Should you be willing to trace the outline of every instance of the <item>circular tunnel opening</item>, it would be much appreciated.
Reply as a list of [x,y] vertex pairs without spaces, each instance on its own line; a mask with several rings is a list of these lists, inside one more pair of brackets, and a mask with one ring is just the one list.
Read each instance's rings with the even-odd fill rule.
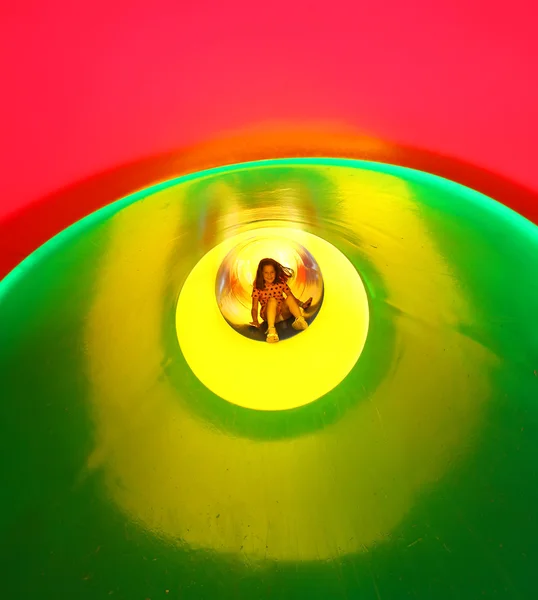
[[[238,333],[250,339],[261,341],[265,341],[268,326],[263,304],[257,307],[260,325],[259,329],[250,324],[252,320],[252,299],[259,262],[270,257],[291,271],[291,276],[286,282],[294,299],[298,302],[304,317],[310,327],[322,307],[324,292],[323,276],[319,265],[312,253],[303,245],[296,241],[283,236],[266,233],[253,239],[249,239],[238,244],[225,256],[218,270],[215,285],[215,293],[220,312],[228,324]],[[280,340],[288,339],[300,333],[291,326],[295,318],[283,309],[278,311],[275,326]]]
[[[353,263],[330,242],[302,230],[279,227],[265,227],[256,230],[243,232],[225,240],[205,254],[191,270],[181,289],[176,306],[176,335],[182,355],[194,375],[212,392],[228,402],[254,410],[273,411],[288,410],[309,404],[329,392],[347,376],[356,363],[365,345],[369,323],[368,298],[364,284]],[[218,275],[228,256],[242,255],[241,248],[258,247],[262,259],[268,253],[263,243],[285,240],[287,249],[301,250],[306,247],[318,266],[317,272],[323,275],[323,287],[319,289],[320,279],[312,288],[306,284],[315,276],[301,278],[295,293],[303,298],[306,291],[312,289],[314,311],[323,302],[322,309],[317,311],[315,323],[286,342],[277,344],[259,343],[239,333],[223,316],[215,292],[222,277]],[[260,385],[265,373],[289,372],[300,374],[286,379],[286,393],[277,393],[273,385]],[[244,293],[252,288],[252,279],[257,260],[253,259],[251,268],[245,266]],[[251,318],[249,306],[242,305],[242,314],[233,318],[247,325]],[[306,253],[300,263],[308,264]],[[277,259],[285,260],[285,256],[275,254]],[[303,270],[297,263],[297,273]],[[345,327],[341,326],[345,314]],[[230,264],[241,264],[234,260]],[[233,325],[232,317],[227,315]]]

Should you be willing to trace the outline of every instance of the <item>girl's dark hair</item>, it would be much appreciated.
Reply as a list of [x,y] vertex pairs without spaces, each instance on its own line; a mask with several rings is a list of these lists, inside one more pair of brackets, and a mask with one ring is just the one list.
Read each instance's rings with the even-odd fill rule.
[[265,258],[260,261],[257,269],[255,283],[255,287],[260,290],[264,289],[265,285],[263,274],[263,268],[269,265],[273,266],[275,273],[275,283],[286,283],[293,275],[293,270],[287,267],[285,267],[272,258]]

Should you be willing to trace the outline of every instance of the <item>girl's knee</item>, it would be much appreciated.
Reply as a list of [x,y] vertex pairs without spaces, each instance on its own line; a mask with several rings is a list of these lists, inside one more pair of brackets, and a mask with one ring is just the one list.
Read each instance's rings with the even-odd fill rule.
[[277,303],[277,299],[273,297],[270,297],[268,300],[268,306],[271,305],[276,305]]

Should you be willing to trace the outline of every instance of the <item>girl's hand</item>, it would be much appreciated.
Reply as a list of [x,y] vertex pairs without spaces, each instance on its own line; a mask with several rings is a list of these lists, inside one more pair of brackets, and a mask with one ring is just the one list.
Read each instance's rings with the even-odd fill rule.
[[260,327],[260,323],[257,321],[253,321],[249,323],[249,325],[255,327],[259,329]]

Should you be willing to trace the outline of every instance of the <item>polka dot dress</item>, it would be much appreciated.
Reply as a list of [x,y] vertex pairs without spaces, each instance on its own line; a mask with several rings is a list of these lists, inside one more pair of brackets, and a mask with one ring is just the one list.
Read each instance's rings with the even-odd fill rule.
[[265,284],[265,289],[260,290],[255,287],[253,288],[252,297],[254,299],[258,299],[261,305],[260,315],[262,320],[266,320],[266,311],[269,298],[276,298],[277,302],[277,316],[281,314],[281,310],[284,300],[284,294],[291,295],[291,291],[287,283],[275,283],[273,284]]

